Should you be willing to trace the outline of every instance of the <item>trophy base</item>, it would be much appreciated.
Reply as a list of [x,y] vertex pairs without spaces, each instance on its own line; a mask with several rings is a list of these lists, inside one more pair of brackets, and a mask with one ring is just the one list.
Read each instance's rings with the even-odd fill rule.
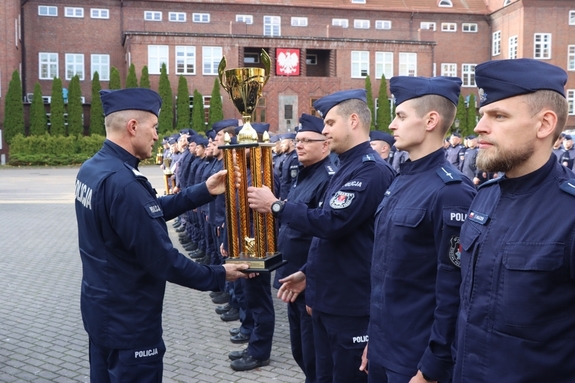
[[254,273],[269,272],[273,271],[287,263],[287,261],[283,259],[282,254],[278,252],[272,254],[268,254],[265,258],[260,258],[246,257],[242,255],[237,258],[230,258],[225,260],[225,263],[248,264],[249,268],[245,270],[242,270],[242,272],[247,273]]

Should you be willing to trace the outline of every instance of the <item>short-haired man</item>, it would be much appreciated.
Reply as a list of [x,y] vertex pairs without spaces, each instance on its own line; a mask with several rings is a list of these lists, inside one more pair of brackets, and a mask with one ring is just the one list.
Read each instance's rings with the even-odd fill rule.
[[476,66],[475,77],[479,92],[481,118],[474,131],[478,134],[479,151],[476,165],[487,172],[505,172],[502,176],[481,186],[461,230],[460,242],[462,247],[461,264],[462,277],[460,307],[458,320],[454,383],[471,382],[478,383],[573,382],[575,374],[575,281],[575,217],[569,207],[575,206],[575,174],[557,162],[551,148],[566,123],[568,106],[565,96],[566,72],[561,68],[533,59],[487,61]]
[[395,141],[394,137],[390,134],[385,132],[377,131],[370,131],[370,144],[376,153],[380,155],[382,159],[387,160],[385,161],[390,162],[391,156],[390,158],[391,149],[394,145]]

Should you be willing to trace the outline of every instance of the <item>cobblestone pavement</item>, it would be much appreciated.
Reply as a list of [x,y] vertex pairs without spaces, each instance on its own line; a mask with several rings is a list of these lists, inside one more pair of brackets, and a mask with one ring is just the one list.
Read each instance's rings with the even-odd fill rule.
[[[77,246],[77,232],[74,209],[74,181],[78,168],[0,168],[0,382],[89,382],[88,338],[83,328],[79,306],[81,264]],[[239,322],[224,322],[220,320],[207,293],[168,284],[164,304],[163,328],[167,352],[164,358],[164,382],[196,382],[201,383],[246,382],[304,382],[304,376],[291,357],[285,305],[275,297],[276,327],[270,365],[250,372],[233,372],[229,366],[228,351],[242,349],[243,345],[233,345],[229,340],[228,329],[239,326]],[[140,170],[147,176],[158,191],[163,190],[162,174],[157,167],[144,167]],[[177,235],[169,224],[171,236],[177,244]]]

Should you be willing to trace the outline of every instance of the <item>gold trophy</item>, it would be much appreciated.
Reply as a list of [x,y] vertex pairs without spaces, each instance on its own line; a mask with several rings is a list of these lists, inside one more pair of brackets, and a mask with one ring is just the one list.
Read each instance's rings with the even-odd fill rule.
[[[263,214],[250,209],[247,200],[248,175],[251,175],[252,186],[259,187],[266,186],[273,190],[272,144],[269,143],[269,135],[265,132],[263,142],[258,142],[257,133],[250,122],[263,88],[269,78],[271,60],[266,51],[262,50],[260,56],[265,68],[240,68],[225,70],[227,60],[223,57],[218,68],[218,73],[221,84],[242,116],[243,126],[238,135],[236,144],[230,144],[229,136],[226,136],[226,145],[220,147],[224,152],[224,166],[228,171],[225,197],[226,203],[226,226],[228,242],[228,257],[225,263],[246,263],[251,266],[246,272],[261,272],[272,271],[286,263],[277,249],[275,220],[272,214]],[[239,188],[235,188],[238,182],[234,168],[239,168],[240,175]]]

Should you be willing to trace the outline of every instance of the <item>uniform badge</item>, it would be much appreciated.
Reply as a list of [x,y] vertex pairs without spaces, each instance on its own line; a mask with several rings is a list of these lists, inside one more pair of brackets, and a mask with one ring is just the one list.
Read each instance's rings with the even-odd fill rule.
[[343,209],[348,207],[352,204],[351,203],[355,196],[355,194],[341,191],[339,191],[331,198],[330,203],[330,207],[333,209]]
[[452,263],[457,267],[461,267],[461,255],[462,249],[459,241],[459,237],[457,236],[452,236],[450,240],[449,257]]
[[297,177],[298,173],[298,168],[294,168],[290,170],[290,175],[292,179],[295,179]]
[[479,88],[478,92],[479,98],[481,103],[484,103],[487,99],[487,92],[486,94],[483,88]]

